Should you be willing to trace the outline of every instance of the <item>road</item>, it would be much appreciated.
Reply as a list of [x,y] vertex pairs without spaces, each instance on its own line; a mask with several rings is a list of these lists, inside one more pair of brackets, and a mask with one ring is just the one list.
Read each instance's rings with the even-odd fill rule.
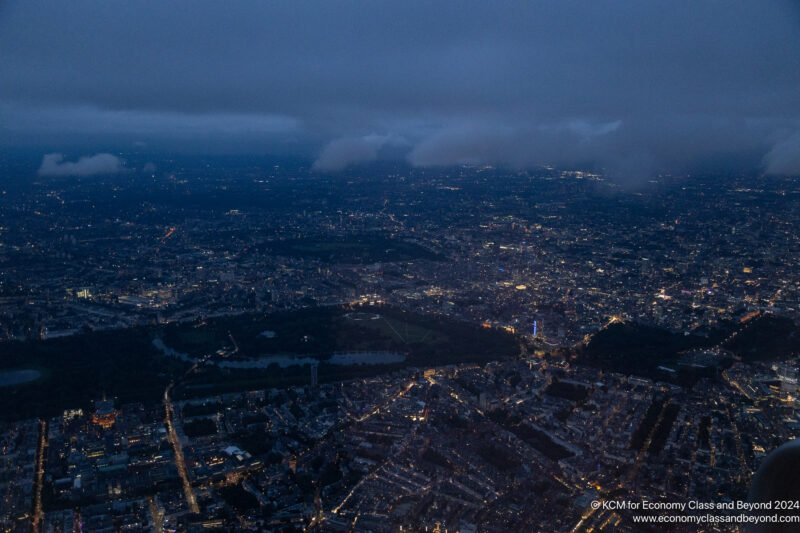
[[41,525],[43,517],[42,496],[44,469],[44,463],[45,451],[47,444],[47,424],[45,420],[40,420],[40,439],[37,449],[35,482],[34,483],[34,505],[32,517],[32,524],[34,533],[39,533],[41,530]]
[[173,447],[176,467],[181,478],[184,492],[187,503],[192,513],[199,513],[199,509],[193,489],[190,482],[188,469],[186,465],[180,440],[175,429],[174,418],[174,409],[170,397],[170,392],[175,382],[169,384],[164,393],[164,403],[166,415],[166,421],[168,433],[168,438]]
[[[180,381],[185,379],[193,373],[202,365],[212,358],[214,354],[207,354],[199,359],[177,380],[170,383],[165,390],[163,400],[166,416],[165,422],[166,422],[168,434],[168,439],[173,447],[175,462],[179,475],[181,479],[186,500],[192,513],[199,513],[199,509],[190,479],[188,468],[186,465],[181,443],[175,428],[174,415],[174,408],[170,397],[170,393],[174,386]],[[230,339],[234,343],[235,349],[234,353],[238,352],[238,347],[229,332]]]
[[156,504],[153,496],[149,496],[147,499],[149,512],[153,521],[154,529],[155,533],[164,533],[163,524],[163,517]]

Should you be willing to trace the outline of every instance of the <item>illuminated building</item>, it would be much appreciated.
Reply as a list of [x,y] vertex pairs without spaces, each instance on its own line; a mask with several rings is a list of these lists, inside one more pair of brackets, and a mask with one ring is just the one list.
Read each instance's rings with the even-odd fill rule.
[[112,427],[116,418],[117,412],[114,408],[114,404],[113,400],[99,400],[95,402],[95,412],[92,416],[92,421],[96,424],[106,429]]

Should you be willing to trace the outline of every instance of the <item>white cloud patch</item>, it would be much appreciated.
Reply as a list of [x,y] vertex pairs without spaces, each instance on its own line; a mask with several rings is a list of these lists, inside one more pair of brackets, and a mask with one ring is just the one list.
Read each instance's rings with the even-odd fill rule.
[[391,135],[383,135],[371,134],[361,137],[347,137],[336,139],[326,145],[314,163],[313,168],[317,170],[335,172],[354,165],[368,163],[374,161],[378,158],[380,150],[386,145],[401,146],[407,144],[403,138]]
[[415,166],[444,166],[454,164],[466,164],[489,163],[501,159],[514,140],[514,133],[511,129],[492,125],[459,124],[445,128],[417,144],[408,156],[408,161]]
[[103,174],[114,174],[123,171],[123,164],[121,159],[109,153],[100,153],[90,156],[86,156],[79,158],[77,162],[64,161],[64,154],[56,153],[51,153],[43,156],[42,162],[37,174],[41,176],[89,176]]
[[765,168],[766,174],[779,175],[800,175],[800,132],[797,133],[774,146],[764,157]]

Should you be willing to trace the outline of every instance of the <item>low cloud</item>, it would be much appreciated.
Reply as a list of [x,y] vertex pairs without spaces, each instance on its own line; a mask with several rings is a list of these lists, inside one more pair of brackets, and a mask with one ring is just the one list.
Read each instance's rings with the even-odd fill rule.
[[764,160],[766,173],[774,175],[800,175],[800,132],[797,133],[785,140],[775,145],[765,156]]
[[514,132],[502,127],[480,127],[473,125],[460,125],[446,128],[423,140],[415,146],[408,156],[408,161],[414,166],[444,166],[458,164],[492,163],[505,158],[508,149],[514,141]]
[[690,115],[686,116],[659,116],[650,121],[636,120],[626,117],[583,118],[577,117],[532,123],[507,117],[467,121],[456,121],[426,135],[421,135],[406,158],[412,166],[446,166],[465,163],[488,164],[518,168],[552,165],[559,167],[592,168],[621,185],[633,186],[646,183],[649,178],[662,173],[692,173],[706,170],[719,171],[759,171],[766,167],[769,173],[791,174],[800,172],[800,133],[786,140],[786,131],[794,131],[791,123],[784,127],[783,137],[775,137],[773,123],[766,121],[748,121]]
[[[645,183],[650,174],[743,171],[791,172],[796,166],[796,140],[786,140],[800,127],[800,4],[795,0],[721,2],[676,0],[598,2],[594,0],[483,3],[402,1],[315,3],[306,0],[194,4],[190,21],[182,3],[141,0],[107,12],[91,1],[51,2],[17,1],[0,16],[0,117],[0,145],[31,149],[49,145],[82,154],[102,150],[221,154],[243,153],[316,157],[319,171],[334,171],[370,161],[408,158],[418,165],[445,165],[468,160],[513,166],[548,164],[580,165]],[[390,133],[409,140],[405,147],[396,149],[371,132]],[[298,3],[315,10],[310,18]]]
[[456,164],[495,164],[519,167],[542,164],[573,164],[587,160],[599,160],[610,142],[619,137],[622,121],[595,121],[583,119],[571,119],[538,124],[498,120],[480,121],[459,121],[421,139],[410,152],[407,159],[413,166],[446,166]]
[[351,166],[375,161],[384,147],[389,146],[403,146],[407,143],[403,138],[391,135],[380,135],[373,134],[360,137],[347,137],[336,139],[326,145],[314,163],[313,168],[317,170],[333,172],[339,171]]
[[123,169],[122,161],[117,157],[108,153],[100,153],[90,156],[81,157],[77,162],[64,161],[64,154],[56,153],[43,155],[42,163],[37,173],[41,176],[89,176],[103,174],[113,174],[121,172]]

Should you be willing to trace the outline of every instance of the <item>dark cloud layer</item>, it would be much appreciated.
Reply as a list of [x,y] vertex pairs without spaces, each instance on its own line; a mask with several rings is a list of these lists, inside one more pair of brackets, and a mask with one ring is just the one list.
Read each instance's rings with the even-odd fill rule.
[[635,177],[662,170],[687,171],[705,161],[742,161],[741,154],[772,173],[797,173],[800,127],[800,9],[794,0],[757,1],[731,0],[592,0],[524,2],[417,1],[257,2],[37,2],[6,2],[0,10],[0,143],[55,146],[78,138],[114,140],[121,146],[145,141],[150,148],[175,143],[211,151],[295,152],[316,157],[319,170],[333,170],[380,158],[385,139],[402,139],[410,162],[423,166],[480,161],[512,165],[593,163]]

